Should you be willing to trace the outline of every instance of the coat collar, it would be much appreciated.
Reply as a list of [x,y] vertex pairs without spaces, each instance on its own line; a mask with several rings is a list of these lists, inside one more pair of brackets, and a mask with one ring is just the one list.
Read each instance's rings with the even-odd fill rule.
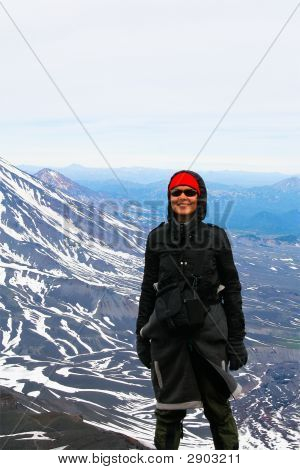
[[175,246],[181,247],[186,246],[198,238],[199,232],[203,223],[199,218],[195,212],[193,217],[188,222],[184,223],[180,223],[176,220],[174,216],[168,219],[167,225],[168,237]]

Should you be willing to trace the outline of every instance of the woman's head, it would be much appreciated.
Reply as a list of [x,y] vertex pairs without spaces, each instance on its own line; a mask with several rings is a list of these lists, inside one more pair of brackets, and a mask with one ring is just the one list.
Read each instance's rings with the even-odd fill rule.
[[207,197],[205,184],[202,178],[197,173],[187,170],[183,170],[175,173],[171,178],[168,187],[168,198],[169,202],[168,209],[168,219],[173,215],[179,222],[184,222],[190,220],[194,214],[198,216],[202,219],[206,216],[206,201]]

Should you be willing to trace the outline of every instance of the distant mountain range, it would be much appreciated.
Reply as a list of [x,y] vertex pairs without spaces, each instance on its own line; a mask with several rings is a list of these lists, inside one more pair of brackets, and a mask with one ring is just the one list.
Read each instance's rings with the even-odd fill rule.
[[[176,171],[187,168],[173,168],[166,169],[142,167],[125,167],[113,168],[114,174],[110,168],[92,168],[77,164],[73,164],[65,167],[59,167],[51,166],[51,169],[55,170],[77,183],[94,190],[101,190],[100,186],[103,181],[120,179],[120,180],[138,184],[142,182],[143,184],[154,183],[158,181],[168,181],[172,174]],[[246,187],[270,185],[285,179],[290,178],[292,175],[276,172],[259,172],[237,171],[226,170],[220,171],[206,171],[199,168],[190,168],[200,173],[204,180],[213,183],[219,183],[231,186]],[[32,175],[44,168],[43,166],[23,165],[19,164],[18,168]],[[292,176],[296,176],[300,177],[300,173]]]
[[[257,186],[250,188],[245,188],[216,183],[208,183],[208,212],[207,221],[229,228],[242,231],[251,231],[256,234],[283,236],[291,235],[296,237],[300,237],[300,177],[291,177],[268,186]],[[154,221],[165,218],[166,214],[167,189],[167,181],[160,181],[146,184],[121,181],[128,191],[127,195],[116,178],[101,182],[101,191],[94,191],[79,185],[58,172],[50,169],[43,169],[33,176],[52,188],[63,192],[84,202],[98,202],[110,199],[126,202],[131,200],[146,210],[146,205],[152,202],[152,206],[156,207]]]

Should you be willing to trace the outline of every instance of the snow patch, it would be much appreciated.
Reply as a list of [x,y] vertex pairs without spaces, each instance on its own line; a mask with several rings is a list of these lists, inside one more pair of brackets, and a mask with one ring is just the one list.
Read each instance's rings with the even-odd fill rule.
[[112,322],[111,321],[109,317],[105,316],[103,318],[106,322],[112,326],[114,326],[116,325]]
[[45,293],[47,289],[46,285],[43,279],[40,280],[41,275],[38,275],[34,278],[30,276],[25,271],[25,275],[23,275],[23,272],[19,271],[15,271],[14,276],[10,278],[9,283],[14,286],[22,286],[22,287],[26,286],[33,292],[41,295]]
[[6,285],[5,282],[6,276],[6,272],[5,268],[4,268],[0,266],[0,285]]

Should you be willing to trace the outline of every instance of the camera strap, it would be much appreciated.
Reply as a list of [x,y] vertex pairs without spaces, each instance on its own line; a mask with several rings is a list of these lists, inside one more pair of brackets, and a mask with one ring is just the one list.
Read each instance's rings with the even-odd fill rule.
[[174,258],[171,254],[168,254],[169,257],[172,262],[181,276],[182,276],[186,283],[189,287],[193,293],[194,299],[198,299],[197,300],[200,305],[202,309],[208,313],[209,310],[201,299],[197,292],[191,284],[189,280],[182,270],[179,267]]

